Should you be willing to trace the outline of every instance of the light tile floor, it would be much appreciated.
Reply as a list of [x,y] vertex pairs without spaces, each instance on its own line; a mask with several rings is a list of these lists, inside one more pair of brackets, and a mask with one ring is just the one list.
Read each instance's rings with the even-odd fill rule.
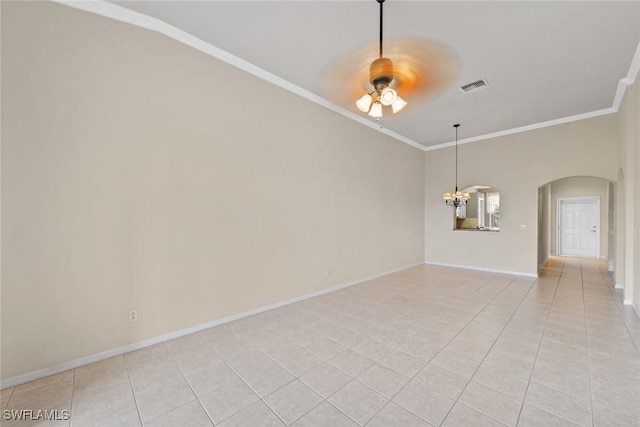
[[[2,409],[67,409],[72,420],[40,424],[55,426],[285,426],[531,426],[640,426],[640,321],[630,307],[622,305],[620,291],[614,291],[602,261],[571,258],[552,258],[539,279],[433,266],[421,266],[164,343],[2,391]],[[37,425],[24,422],[3,422],[7,426]]]

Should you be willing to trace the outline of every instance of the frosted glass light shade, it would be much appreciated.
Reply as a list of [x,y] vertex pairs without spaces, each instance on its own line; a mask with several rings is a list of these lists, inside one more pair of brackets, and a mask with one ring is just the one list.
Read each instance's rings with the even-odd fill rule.
[[370,112],[369,110],[369,114],[371,117],[378,118],[382,117],[382,104],[379,102],[375,102],[372,106]]
[[356,105],[360,110],[364,112],[368,112],[372,102],[372,96],[369,94],[364,94],[357,102],[356,100]]
[[400,96],[396,96],[396,98],[392,105],[392,110],[394,114],[398,112],[404,108],[407,104],[407,102],[403,100]]

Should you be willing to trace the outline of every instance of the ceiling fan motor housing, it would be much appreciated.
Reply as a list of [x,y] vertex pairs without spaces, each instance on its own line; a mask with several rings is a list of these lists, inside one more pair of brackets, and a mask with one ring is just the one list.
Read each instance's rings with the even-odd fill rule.
[[378,90],[387,86],[393,79],[393,63],[389,58],[380,57],[371,63],[370,68],[370,81],[377,91]]

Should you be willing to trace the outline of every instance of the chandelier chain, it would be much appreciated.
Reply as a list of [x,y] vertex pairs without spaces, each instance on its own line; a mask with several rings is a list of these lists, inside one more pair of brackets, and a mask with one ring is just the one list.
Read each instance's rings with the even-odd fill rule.
[[446,192],[443,197],[445,202],[447,206],[452,206],[457,208],[460,206],[465,206],[467,203],[467,201],[470,197],[469,193],[461,193],[458,189],[457,179],[458,169],[458,128],[461,124],[454,124],[455,132],[455,189],[453,193]]
[[455,158],[456,156],[455,163],[455,190],[457,193],[458,189],[457,181],[458,163],[458,126],[460,125],[456,126],[454,124],[456,134],[455,147]]

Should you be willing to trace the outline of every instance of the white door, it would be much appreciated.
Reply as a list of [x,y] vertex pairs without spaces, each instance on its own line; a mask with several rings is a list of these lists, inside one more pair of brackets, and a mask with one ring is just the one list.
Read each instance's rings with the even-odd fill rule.
[[558,200],[559,224],[559,255],[565,255],[587,257],[598,257],[600,240],[599,220],[600,202],[599,197],[591,197],[587,198],[571,198]]

